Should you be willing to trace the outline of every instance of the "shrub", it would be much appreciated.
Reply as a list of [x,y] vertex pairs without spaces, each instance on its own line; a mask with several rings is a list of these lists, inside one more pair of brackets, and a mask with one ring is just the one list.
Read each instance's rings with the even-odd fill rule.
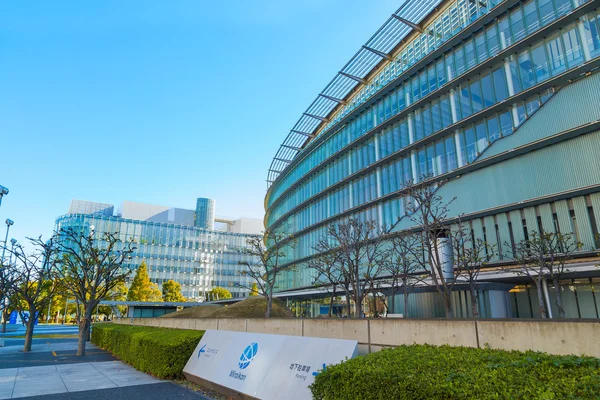
[[124,361],[132,365],[139,370],[153,375],[160,378],[175,378],[183,376],[182,372],[184,367],[203,335],[204,331],[185,330],[139,326],[121,325],[109,323],[105,324],[97,324],[93,325],[91,341],[100,348],[106,349]]
[[558,356],[529,351],[525,352],[443,346],[439,347],[427,345],[411,345],[385,350],[349,360],[340,364],[328,367],[316,377],[315,381],[310,387],[315,400],[354,399],[553,399],[600,398],[600,359],[574,356]]

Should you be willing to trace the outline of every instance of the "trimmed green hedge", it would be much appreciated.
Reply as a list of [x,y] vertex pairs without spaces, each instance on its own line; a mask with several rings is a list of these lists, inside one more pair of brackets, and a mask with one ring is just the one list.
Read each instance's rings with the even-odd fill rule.
[[410,345],[382,351],[355,358],[334,366],[329,366],[316,377],[315,381],[310,387],[315,400],[360,399],[479,399],[600,399],[600,359],[574,356],[557,356],[536,352],[525,352],[443,346],[439,347],[427,345]]
[[184,367],[203,335],[204,331],[173,329],[103,323],[93,325],[91,341],[100,348],[106,349],[124,361],[132,365],[139,370],[153,375],[160,378],[177,378],[183,376],[182,371]]

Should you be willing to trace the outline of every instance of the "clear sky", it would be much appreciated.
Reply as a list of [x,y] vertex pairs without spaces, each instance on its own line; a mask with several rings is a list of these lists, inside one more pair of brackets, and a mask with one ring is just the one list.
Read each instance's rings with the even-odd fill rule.
[[66,212],[72,198],[116,204],[129,200],[193,209],[197,197],[215,198],[218,216],[262,218],[267,169],[281,141],[308,105],[345,63],[399,5],[402,1],[314,0],[189,1],[121,0],[85,1],[33,1],[3,1],[0,6],[0,184],[10,189],[0,208],[0,240],[4,240],[6,217],[16,221],[9,236],[21,240],[26,236],[50,235],[56,217]]

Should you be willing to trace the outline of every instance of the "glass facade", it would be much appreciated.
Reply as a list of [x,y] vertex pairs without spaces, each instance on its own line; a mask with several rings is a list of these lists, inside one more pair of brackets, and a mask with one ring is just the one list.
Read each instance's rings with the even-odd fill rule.
[[197,200],[195,212],[195,226],[199,228],[210,229],[214,229],[214,218],[215,202],[213,199],[205,198],[198,198]]
[[[202,300],[206,292],[217,286],[223,287],[229,290],[233,297],[246,297],[252,284],[251,278],[242,274],[244,266],[239,263],[243,261],[251,261],[250,257],[242,251],[247,245],[246,240],[253,235],[209,230],[190,226],[127,219],[115,216],[109,216],[78,214],[67,214],[56,219],[56,230],[71,228],[88,233],[92,231],[99,240],[105,232],[117,232],[121,241],[133,240],[136,249],[126,267],[134,271],[142,261],[146,262],[151,281],[160,285],[170,279],[180,283],[182,287],[182,294],[189,299]],[[129,279],[134,279],[132,273]]]
[[[371,73],[368,82],[361,86],[333,112],[316,137],[308,141],[296,157],[271,185],[267,194],[265,224],[268,228],[294,234],[297,240],[295,247],[287,250],[286,261],[290,263],[304,262],[314,255],[314,245],[325,234],[327,226],[351,217],[392,225],[407,215],[406,199],[402,191],[403,183],[457,177],[476,170],[486,160],[491,146],[515,135],[563,86],[593,70],[590,66],[600,58],[600,12],[592,2],[580,0],[532,0],[508,4],[504,1],[474,2],[460,0],[445,2],[423,23],[423,33],[415,32],[392,54],[390,60]],[[501,259],[503,242],[522,236],[523,228],[536,229],[538,224],[524,225],[526,209],[522,209],[523,218],[508,211],[473,220],[473,233],[499,245]],[[527,210],[542,221],[551,221],[553,213],[563,218],[565,213],[585,214],[577,204],[596,204],[596,197],[580,197],[561,204],[534,205]],[[278,286],[285,290],[310,286],[311,278],[309,269],[299,268],[282,276]],[[589,225],[590,217],[581,215],[578,223]],[[465,213],[480,211],[475,205]],[[591,248],[598,247],[587,239]],[[600,117],[600,106],[594,120]],[[455,193],[466,197],[470,193]]]

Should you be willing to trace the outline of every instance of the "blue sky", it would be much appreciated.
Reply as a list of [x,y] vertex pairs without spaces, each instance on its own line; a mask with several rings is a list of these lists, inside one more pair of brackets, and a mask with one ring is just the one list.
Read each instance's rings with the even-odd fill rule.
[[[196,197],[211,197],[217,201],[217,215],[262,218],[267,169],[277,148],[302,112],[333,76],[399,5],[400,1],[305,0],[301,1],[153,1],[41,1],[1,2],[0,9],[0,184],[10,189],[0,208],[0,222],[8,217],[16,221],[9,236],[21,240],[26,236],[50,235],[56,217],[66,212],[72,198],[118,204],[129,200],[193,209]],[[4,223],[0,228],[0,240],[4,239]]]

